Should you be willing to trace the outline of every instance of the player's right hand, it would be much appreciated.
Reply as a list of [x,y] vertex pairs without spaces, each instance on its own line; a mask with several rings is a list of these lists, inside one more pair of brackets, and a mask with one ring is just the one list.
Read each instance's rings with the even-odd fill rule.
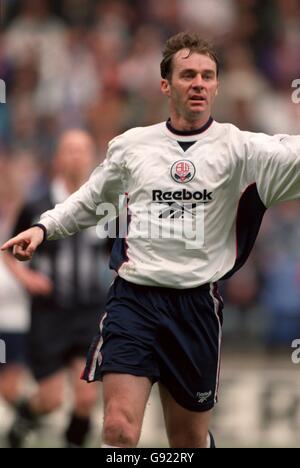
[[39,227],[33,227],[28,230],[23,232],[17,236],[11,239],[7,242],[1,247],[1,251],[6,251],[13,247],[13,254],[16,259],[22,262],[31,260],[33,256],[39,245],[43,242],[44,238],[44,234],[43,230]]

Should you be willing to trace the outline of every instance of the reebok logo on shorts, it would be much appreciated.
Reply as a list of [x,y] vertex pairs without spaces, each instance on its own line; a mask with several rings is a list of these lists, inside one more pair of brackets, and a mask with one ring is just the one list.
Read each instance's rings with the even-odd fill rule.
[[199,393],[198,391],[197,396],[198,403],[202,404],[206,402],[207,402],[207,401],[212,395],[212,391],[205,393]]

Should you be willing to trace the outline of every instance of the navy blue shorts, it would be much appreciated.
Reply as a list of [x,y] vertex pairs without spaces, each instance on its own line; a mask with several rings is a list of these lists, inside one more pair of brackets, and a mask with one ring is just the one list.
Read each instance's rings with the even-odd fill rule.
[[6,364],[0,364],[0,372],[5,370],[6,366],[13,365],[26,365],[27,361],[27,333],[2,333],[0,330],[0,340],[4,341],[6,350]]
[[217,285],[205,285],[194,289],[182,290],[134,285],[118,277],[111,288],[104,314],[100,323],[100,332],[92,344],[83,376],[84,380],[90,382],[101,380],[105,373],[120,373],[148,377],[153,383],[159,381],[166,387],[177,403],[188,410],[202,412],[212,409],[217,401],[219,375],[223,302],[217,291]]

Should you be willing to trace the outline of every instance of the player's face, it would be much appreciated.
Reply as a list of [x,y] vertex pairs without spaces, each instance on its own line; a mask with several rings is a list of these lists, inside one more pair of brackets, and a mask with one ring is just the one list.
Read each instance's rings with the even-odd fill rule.
[[73,179],[86,179],[90,175],[95,163],[95,149],[92,140],[87,133],[79,131],[69,131],[62,138],[59,145],[56,163],[56,166],[59,173],[64,176]]
[[162,80],[162,92],[169,97],[171,102],[171,109],[177,116],[193,122],[206,116],[209,118],[214,100],[218,91],[217,65],[209,56],[196,53],[192,53],[187,49],[183,49],[177,53],[173,59],[173,71],[171,80]]

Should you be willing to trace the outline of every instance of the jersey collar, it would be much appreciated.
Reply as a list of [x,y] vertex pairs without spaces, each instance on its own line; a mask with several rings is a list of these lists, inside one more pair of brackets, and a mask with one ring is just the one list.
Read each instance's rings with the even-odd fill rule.
[[190,140],[196,141],[202,138],[204,133],[208,131],[214,122],[214,118],[210,117],[207,123],[202,127],[198,129],[191,131],[180,131],[176,129],[172,126],[170,118],[166,123],[166,129],[169,136],[178,141],[192,141]]

